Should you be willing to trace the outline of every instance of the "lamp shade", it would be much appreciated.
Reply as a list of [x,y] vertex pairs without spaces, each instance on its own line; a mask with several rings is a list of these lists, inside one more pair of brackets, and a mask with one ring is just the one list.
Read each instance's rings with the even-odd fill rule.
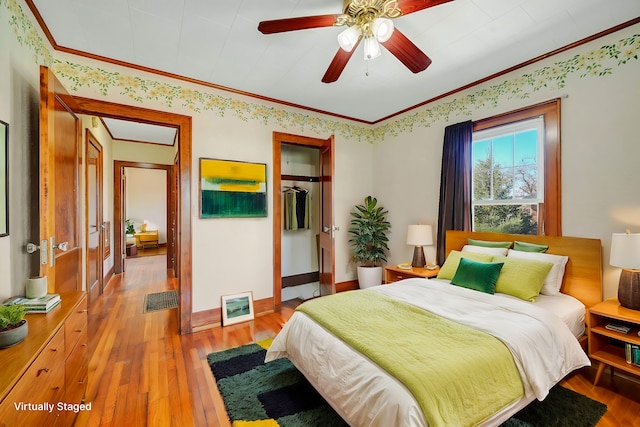
[[394,30],[394,25],[391,19],[378,17],[374,20],[371,25],[371,29],[378,42],[383,43],[389,40]]
[[433,244],[432,231],[432,227],[429,225],[409,225],[407,235],[407,244],[415,246],[425,246]]
[[610,265],[628,269],[640,270],[640,234],[622,233],[614,233],[612,236],[610,259]]
[[344,51],[349,52],[354,48],[358,41],[360,37],[361,32],[359,27],[354,25],[354,26],[349,27],[343,31],[338,35],[338,42],[340,46]]
[[369,36],[370,37],[365,37],[364,42],[364,59],[369,60],[374,59],[381,55],[381,51],[380,46],[378,42],[375,37]]

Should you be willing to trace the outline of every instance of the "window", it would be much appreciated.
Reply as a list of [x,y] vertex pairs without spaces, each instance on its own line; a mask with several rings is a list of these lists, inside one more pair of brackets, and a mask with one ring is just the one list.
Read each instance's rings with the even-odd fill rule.
[[474,123],[472,150],[472,222],[474,231],[488,231],[515,234],[534,234],[561,235],[559,177],[559,100]]

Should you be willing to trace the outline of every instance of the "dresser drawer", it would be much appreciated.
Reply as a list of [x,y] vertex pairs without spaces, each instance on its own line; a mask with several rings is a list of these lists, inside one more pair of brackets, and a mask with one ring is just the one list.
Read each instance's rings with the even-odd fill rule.
[[88,320],[87,303],[87,299],[85,296],[77,307],[69,316],[64,325],[64,335],[66,350],[66,356],[68,357],[71,352],[75,347],[82,334],[86,329]]
[[[88,372],[88,333],[86,327],[80,336],[76,345],[66,360],[65,369],[65,383],[66,387],[65,400],[66,403],[76,405],[84,402],[87,384]],[[66,413],[66,425],[72,425],[77,415],[73,410]]]
[[55,406],[59,402],[63,400],[65,391],[65,357],[64,332],[61,327],[46,346],[0,405],[0,426],[10,425],[14,426],[19,425],[30,426],[43,425],[56,425],[57,417],[61,415]]

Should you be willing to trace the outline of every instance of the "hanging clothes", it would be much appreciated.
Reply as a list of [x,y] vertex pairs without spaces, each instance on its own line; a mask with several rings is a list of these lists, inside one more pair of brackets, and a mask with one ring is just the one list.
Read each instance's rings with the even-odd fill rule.
[[294,187],[286,189],[284,193],[284,229],[289,230],[310,229],[310,192],[306,189],[295,186]]

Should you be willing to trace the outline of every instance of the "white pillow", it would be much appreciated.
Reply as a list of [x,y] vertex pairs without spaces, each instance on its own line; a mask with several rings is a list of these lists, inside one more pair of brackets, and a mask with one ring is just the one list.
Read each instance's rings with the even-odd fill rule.
[[486,247],[482,246],[470,245],[465,245],[460,252],[471,252],[478,253],[487,254],[495,256],[507,256],[508,249],[506,248]]
[[543,286],[540,293],[546,295],[556,295],[560,293],[560,289],[561,287],[566,265],[568,261],[568,256],[555,255],[551,254],[531,252],[517,251],[510,249],[508,252],[508,257],[533,260],[545,262],[550,262],[554,264],[544,281]]

